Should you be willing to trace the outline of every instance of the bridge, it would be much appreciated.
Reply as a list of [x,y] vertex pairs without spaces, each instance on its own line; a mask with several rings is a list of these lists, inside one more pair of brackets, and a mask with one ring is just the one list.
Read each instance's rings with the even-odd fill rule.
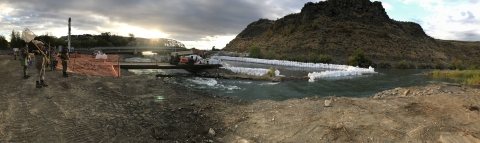
[[104,53],[109,54],[114,53],[118,54],[123,53],[134,53],[135,55],[139,52],[151,51],[153,53],[163,54],[167,54],[171,52],[186,51],[191,50],[186,48],[184,44],[175,40],[171,39],[160,38],[158,39],[142,39],[138,38],[134,41],[129,42],[126,46],[122,47],[97,47],[90,49],[93,50],[98,50],[103,52]]
[[182,51],[188,51],[192,49],[187,49],[183,47],[176,47],[162,46],[158,46],[156,47],[99,47],[91,48],[91,50],[97,50],[102,51],[102,52],[107,54],[118,53],[132,53],[136,54],[140,52],[150,51],[153,53],[162,53],[162,54],[166,53]]
[[193,70],[211,68],[217,68],[223,66],[219,64],[204,64],[184,65],[172,65],[168,63],[164,63],[146,62],[141,63],[137,62],[120,62],[120,68],[127,69],[180,69]]

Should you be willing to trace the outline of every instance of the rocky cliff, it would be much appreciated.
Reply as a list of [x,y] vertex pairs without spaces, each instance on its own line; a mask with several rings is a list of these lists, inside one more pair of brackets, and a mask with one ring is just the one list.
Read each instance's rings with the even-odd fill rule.
[[[349,56],[357,49],[365,50],[365,55],[375,62],[384,61],[394,63],[403,60],[414,63],[446,63],[461,56],[465,58],[478,61],[479,46],[473,46],[468,50],[455,48],[462,48],[457,44],[453,44],[449,41],[436,40],[425,33],[419,24],[412,22],[403,22],[390,19],[382,6],[381,2],[372,2],[369,0],[330,0],[316,3],[310,2],[305,4],[300,13],[290,14],[280,19],[276,20],[261,19],[250,24],[233,40],[223,49],[229,51],[246,52],[251,46],[258,46],[264,51],[271,51],[288,59],[293,60],[295,56],[305,56],[311,53],[316,54],[324,54],[331,55],[334,59],[334,63],[346,63]],[[471,57],[472,53],[464,53],[473,50],[477,57]],[[451,53],[448,51],[456,51],[462,53]]]

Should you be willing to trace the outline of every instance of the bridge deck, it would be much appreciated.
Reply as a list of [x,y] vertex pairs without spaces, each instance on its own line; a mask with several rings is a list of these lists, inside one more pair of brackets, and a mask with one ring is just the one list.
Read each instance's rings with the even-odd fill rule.
[[221,65],[219,64],[204,64],[186,65],[171,65],[168,63],[154,63],[156,62],[150,63],[140,63],[120,62],[120,68],[127,69],[197,69],[214,68],[221,67]]

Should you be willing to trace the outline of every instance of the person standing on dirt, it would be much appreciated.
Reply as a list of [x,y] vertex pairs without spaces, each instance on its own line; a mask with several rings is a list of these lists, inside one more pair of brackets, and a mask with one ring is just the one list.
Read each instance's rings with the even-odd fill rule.
[[23,47],[20,51],[21,60],[20,58],[21,63],[21,67],[22,65],[23,67],[24,78],[27,79],[30,77],[27,73],[28,68],[29,64],[28,64],[30,59],[28,49],[28,43],[24,43],[23,46]]
[[56,46],[54,46],[54,47],[50,49],[50,57],[51,69],[50,69],[51,71],[55,70],[56,66],[57,66],[57,62],[58,62],[56,58],[57,53],[55,49],[56,49]]
[[37,45],[39,49],[33,50],[32,48],[31,53],[34,53],[35,57],[35,66],[38,72],[38,76],[36,80],[36,88],[40,88],[49,86],[44,82],[45,69],[46,59],[47,58],[44,52],[43,54],[42,51],[45,51],[45,46],[44,48],[43,42],[39,41],[38,40]]
[[64,48],[63,48],[61,53],[62,65],[63,71],[62,69],[63,75],[63,77],[68,77],[67,70],[68,66],[68,62],[70,58],[69,55],[68,46],[66,45],[65,44]]

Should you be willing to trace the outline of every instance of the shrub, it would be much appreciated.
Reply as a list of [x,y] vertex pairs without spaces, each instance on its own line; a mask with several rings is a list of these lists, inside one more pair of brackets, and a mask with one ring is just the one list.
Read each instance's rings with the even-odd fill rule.
[[423,63],[422,63],[418,65],[418,68],[421,69],[429,69],[433,68],[431,65]]
[[478,66],[474,65],[470,65],[470,70],[474,70],[478,69]]
[[331,63],[333,59],[332,58],[330,55],[320,55],[316,61],[319,63]]
[[461,60],[453,60],[450,62],[449,69],[453,69],[452,70],[454,69],[461,70],[463,69],[463,61]]
[[382,68],[391,68],[391,64],[387,62],[383,61],[379,63],[377,67]]
[[276,59],[277,58],[277,54],[273,51],[269,51],[264,54],[263,55],[264,58],[267,59]]
[[319,56],[317,54],[311,53],[309,55],[309,62],[318,63]]
[[272,67],[271,66],[269,70],[266,74],[270,77],[274,77],[275,75],[275,69]]
[[255,58],[262,58],[262,55],[260,47],[256,46],[253,46],[249,48],[248,52],[250,57]]
[[307,62],[307,59],[305,55],[296,55],[298,56],[294,57],[293,61],[294,59],[294,61],[303,62]]
[[354,55],[350,56],[348,59],[349,66],[350,65],[355,66],[366,67],[370,66],[372,63],[372,61],[364,56],[364,52],[361,50],[359,49],[354,52]]
[[443,69],[444,68],[444,64],[442,63],[436,63],[435,68],[436,69]]
[[402,69],[406,69],[409,68],[409,63],[405,60],[401,60],[403,61],[398,62],[396,66],[396,68]]
[[281,54],[279,57],[280,60],[288,60],[288,56],[284,55],[286,54]]

